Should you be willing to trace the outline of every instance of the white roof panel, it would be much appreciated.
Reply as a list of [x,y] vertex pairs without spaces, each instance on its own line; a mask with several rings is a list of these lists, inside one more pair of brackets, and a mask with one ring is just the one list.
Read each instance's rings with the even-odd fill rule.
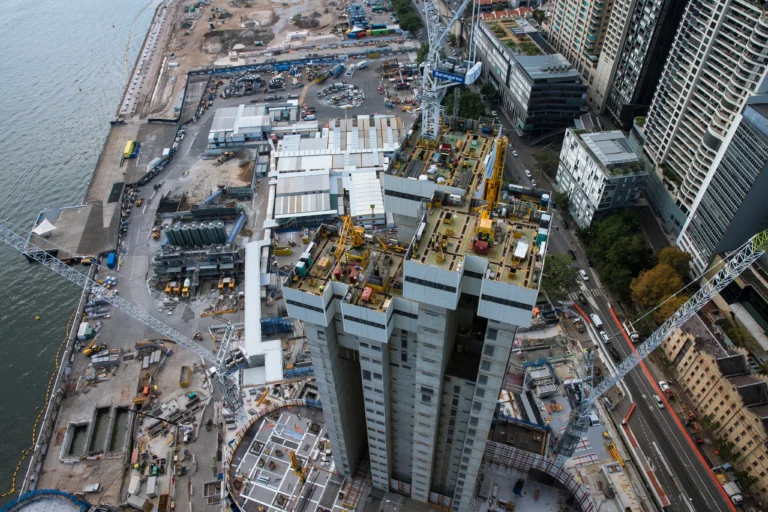
[[[350,209],[352,217],[378,215],[383,215],[385,212],[381,184],[374,171],[364,173],[355,173],[351,175],[352,186],[350,190]],[[370,207],[374,206],[373,213]]]
[[285,218],[295,216],[320,215],[328,213],[335,213],[335,210],[331,210],[330,195],[327,191],[322,193],[282,196],[275,197],[275,219]]
[[303,173],[287,174],[278,175],[277,189],[277,196],[304,194],[315,192],[328,192],[330,188],[329,170],[324,171],[315,171]]

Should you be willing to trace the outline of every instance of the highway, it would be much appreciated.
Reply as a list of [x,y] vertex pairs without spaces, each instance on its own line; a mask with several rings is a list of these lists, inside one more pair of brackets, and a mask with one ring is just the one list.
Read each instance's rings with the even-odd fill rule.
[[[629,424],[643,452],[650,462],[671,504],[667,509],[680,512],[719,511],[725,512],[735,510],[712,479],[710,469],[704,464],[691,447],[689,435],[680,428],[668,409],[658,409],[652,396],[659,393],[640,365],[628,374],[624,381],[637,407],[629,420]],[[579,287],[587,297],[590,306],[581,306],[588,313],[596,313],[600,318],[622,360],[633,350],[622,334],[610,311],[609,292],[600,286],[599,279],[594,270],[586,265],[584,249],[576,238],[573,227],[565,230],[560,222],[562,217],[560,210],[554,210],[554,227],[549,240],[548,252],[565,254],[571,248],[576,254],[577,258],[573,265],[588,272],[589,282],[579,281]],[[507,179],[514,178],[520,185],[531,186],[530,180],[523,174],[526,169],[531,171],[540,188],[555,190],[549,178],[537,169],[529,150],[514,133],[506,119],[502,119],[506,134],[518,152],[518,158],[508,152],[505,172]],[[619,422],[624,418],[632,402],[625,398],[614,410],[614,414]],[[603,342],[595,339],[601,345],[603,361],[611,358]]]

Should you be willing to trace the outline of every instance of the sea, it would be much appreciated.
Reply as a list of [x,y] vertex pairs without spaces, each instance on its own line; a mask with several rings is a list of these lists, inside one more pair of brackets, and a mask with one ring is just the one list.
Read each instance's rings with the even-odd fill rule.
[[[129,0],[82,0],[66,3],[49,0],[4,0],[0,25],[0,47],[3,53],[0,80],[0,220],[29,231],[41,208],[81,204],[109,129],[109,121],[114,119],[125,86],[159,1]],[[38,413],[45,405],[49,380],[55,368],[55,355],[65,336],[66,326],[80,296],[80,289],[39,265],[32,265],[14,250],[0,243],[0,434],[0,494],[9,492],[21,454],[33,444],[33,426]],[[23,465],[16,483],[17,493],[25,470]],[[0,498],[0,505],[12,499],[12,495]],[[58,456],[54,448],[48,456]]]

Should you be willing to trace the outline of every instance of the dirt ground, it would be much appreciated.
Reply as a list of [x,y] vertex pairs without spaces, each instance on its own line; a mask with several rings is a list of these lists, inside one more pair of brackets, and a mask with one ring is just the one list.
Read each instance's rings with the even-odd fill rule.
[[[186,201],[191,204],[197,204],[203,201],[221,186],[241,187],[250,185],[253,169],[253,161],[248,159],[248,151],[241,151],[236,157],[220,165],[214,159],[206,160],[198,160],[190,169],[188,174],[183,178],[185,183],[179,191],[186,194]],[[241,167],[241,160],[247,164]]]
[[[296,31],[308,31],[310,36],[327,35],[345,6],[344,2],[331,0],[213,0],[209,6],[202,7],[194,14],[184,13],[184,8],[193,4],[189,1],[179,4],[173,20],[168,21],[174,25],[165,53],[160,56],[162,67],[153,91],[151,101],[143,113],[149,117],[174,117],[174,107],[179,106],[180,95],[186,86],[186,75],[188,71],[212,66],[215,61],[225,58],[236,44],[242,44],[245,52],[284,44],[289,33]],[[298,27],[292,20],[297,15],[317,21],[317,27],[307,29]],[[208,25],[213,22],[217,31],[211,32]],[[177,67],[168,67],[169,62],[179,63]],[[264,46],[255,46],[256,41],[262,41]],[[209,21],[211,14],[216,14],[216,19]],[[219,8],[223,9],[223,14],[218,12]]]

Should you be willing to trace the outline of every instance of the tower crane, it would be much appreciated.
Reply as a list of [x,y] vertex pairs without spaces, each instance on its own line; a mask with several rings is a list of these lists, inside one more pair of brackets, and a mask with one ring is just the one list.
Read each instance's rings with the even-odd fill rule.
[[96,297],[103,300],[181,346],[195,353],[208,364],[212,364],[223,395],[225,406],[234,414],[242,413],[242,401],[240,392],[231,376],[232,371],[228,369],[225,363],[226,351],[220,351],[219,358],[211,351],[155,318],[147,312],[110,291],[105,287],[94,281],[32,243],[11,229],[8,224],[0,221],[0,241],[13,248],[52,271],[77,285]]
[[[464,0],[456,11],[445,27],[441,22],[439,9],[437,4],[438,0],[425,0],[424,9],[429,49],[427,57],[422,64],[421,104],[422,114],[422,139],[429,141],[437,141],[440,125],[441,102],[448,87],[459,84],[472,84],[479,77],[481,64],[473,62],[474,58],[471,48],[467,60],[457,66],[441,61],[440,54],[441,45],[447,37],[451,28],[460,18],[471,0]],[[477,7],[474,1],[472,20],[472,34],[474,34],[476,20],[475,11]]]
[[654,350],[658,347],[676,330],[680,328],[716,295],[726,287],[745,270],[763,256],[768,246],[768,229],[755,235],[732,253],[720,270],[650,336],[640,345],[616,368],[616,372],[594,387],[590,395],[577,406],[572,409],[567,427],[556,443],[554,450],[557,464],[562,465],[572,454],[589,425],[589,417],[592,407],[605,392],[616,384]]

